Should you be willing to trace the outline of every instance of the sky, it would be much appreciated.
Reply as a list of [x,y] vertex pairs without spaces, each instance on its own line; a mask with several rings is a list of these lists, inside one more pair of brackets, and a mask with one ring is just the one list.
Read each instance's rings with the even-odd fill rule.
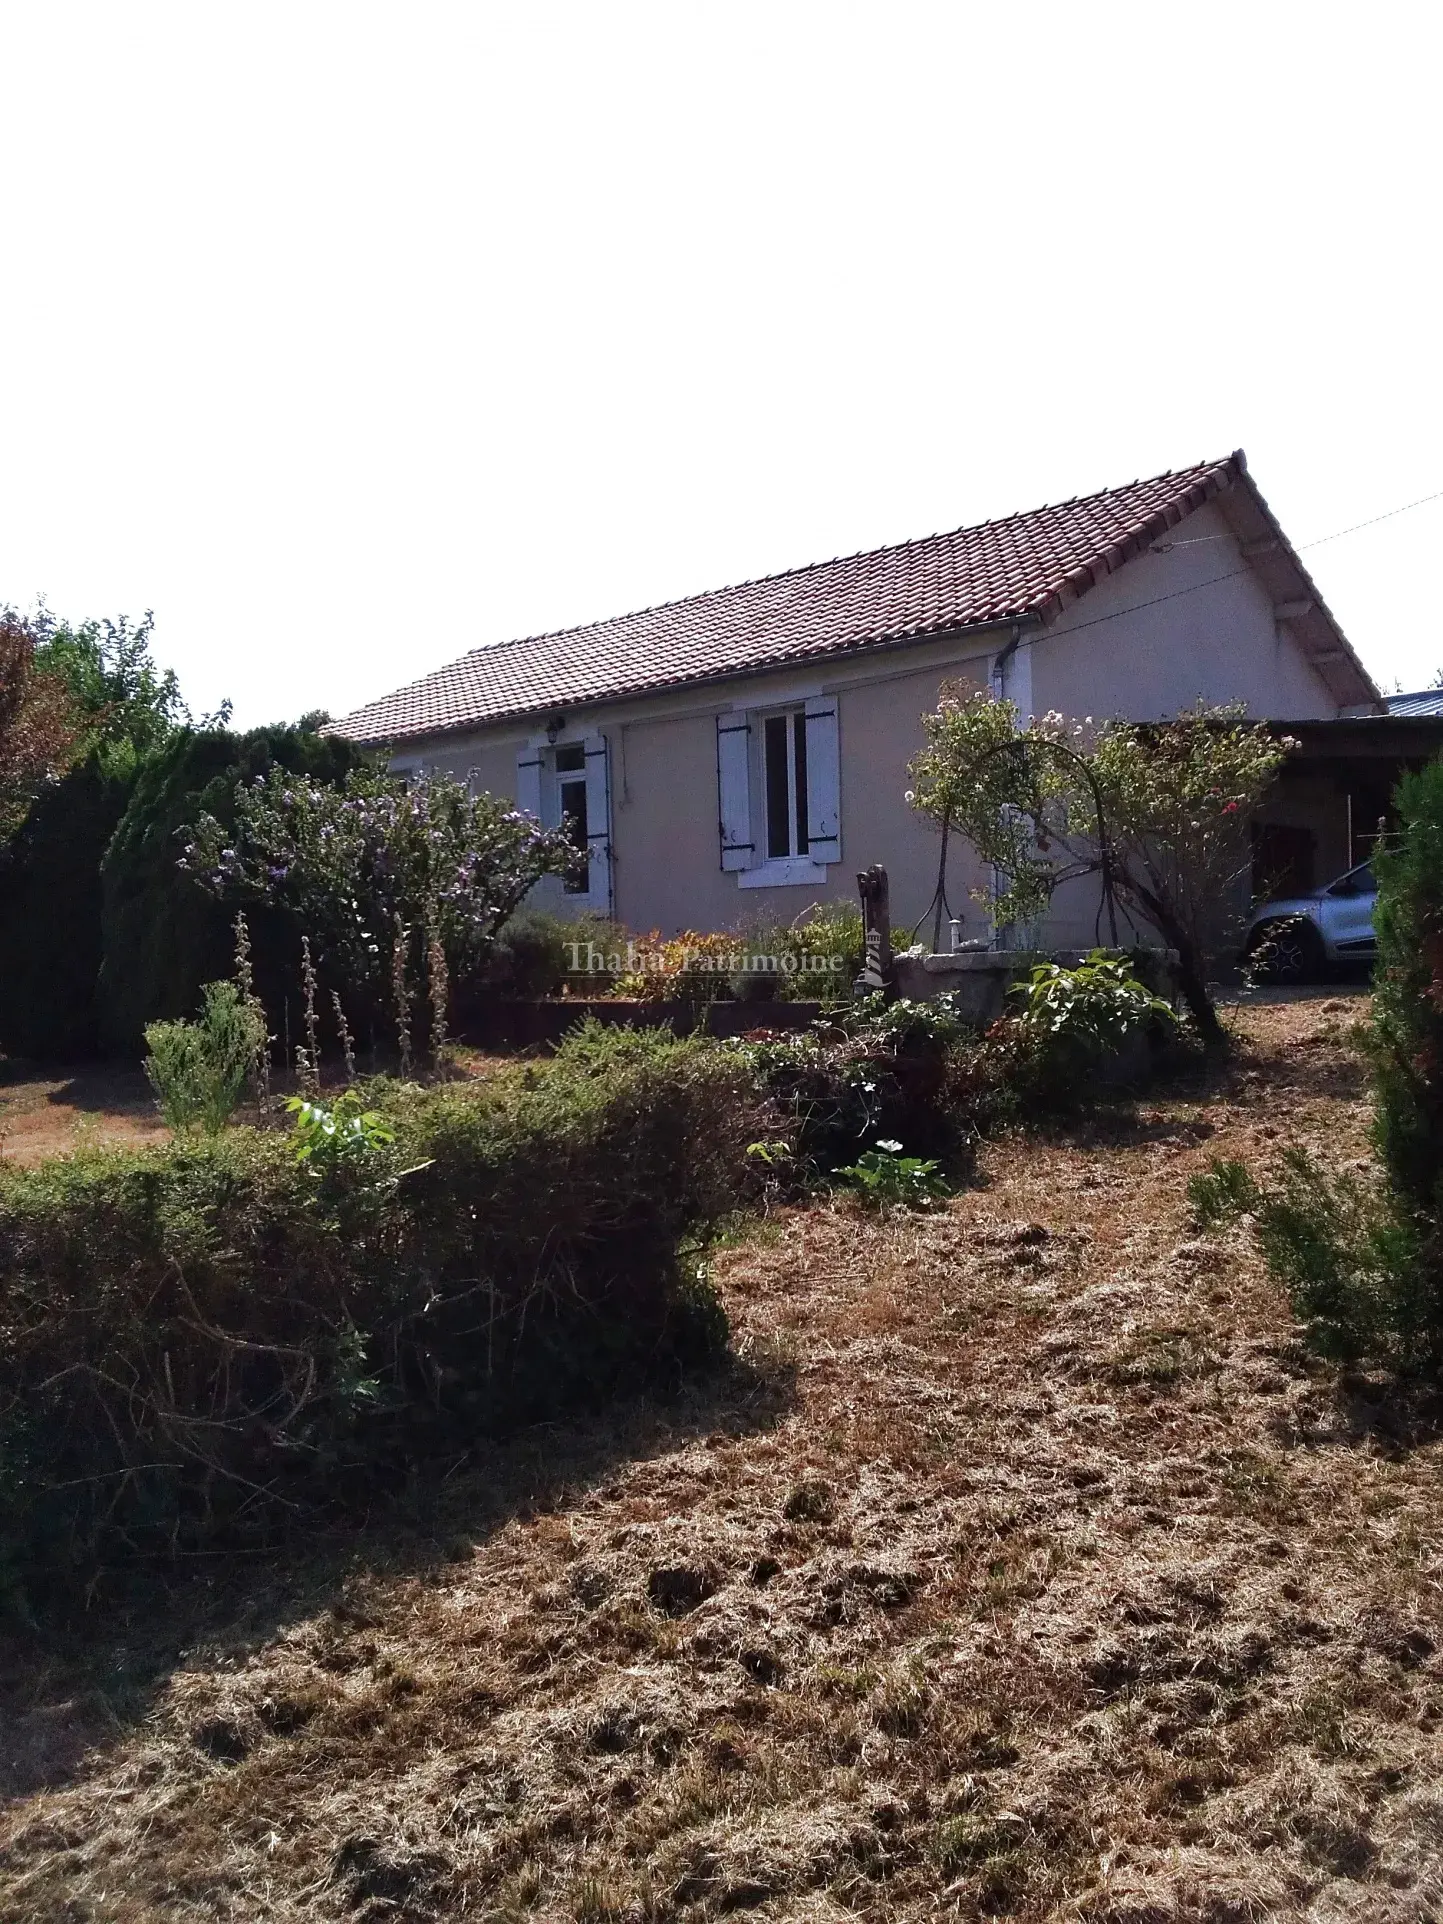
[[[238,725],[348,710],[482,644],[587,621],[795,565],[979,521],[1241,448],[1290,538],[1303,545],[1443,490],[1438,10],[1412,5],[981,5],[525,0],[525,4],[255,0],[246,5],[0,3],[0,224],[9,274],[0,313],[0,601],[77,618],[155,610],[154,647],[199,713],[230,697]],[[1322,592],[1378,682],[1418,688],[1443,667],[1441,498],[1304,554]]]

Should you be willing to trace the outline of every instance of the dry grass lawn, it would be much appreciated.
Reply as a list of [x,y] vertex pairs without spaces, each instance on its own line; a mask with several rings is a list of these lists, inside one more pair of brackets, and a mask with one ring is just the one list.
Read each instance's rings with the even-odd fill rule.
[[169,1133],[160,1122],[151,1089],[141,1069],[85,1064],[69,1070],[41,1070],[32,1065],[0,1060],[0,1154],[18,1164],[31,1165],[52,1156],[69,1154],[83,1141],[130,1146],[167,1139]]
[[1223,1080],[1074,1131],[987,1146],[978,1183],[937,1214],[870,1221],[843,1204],[780,1214],[719,1262],[741,1362],[720,1379],[590,1427],[536,1433],[466,1464],[412,1516],[275,1566],[100,1619],[84,1649],[21,1637],[5,1666],[10,1798],[0,1829],[0,1918],[22,1920],[603,1920],[1015,1918],[1146,1924],[1284,1919],[1414,1924],[1443,1917],[1443,1452],[1422,1411],[1403,1412],[1378,1379],[1336,1376],[1310,1359],[1241,1233],[1202,1237],[1188,1223],[1184,1179],[1213,1153],[1258,1158],[1297,1138],[1340,1160],[1361,1154],[1366,1117],[1361,1070],[1346,1041],[1357,997],[1282,1002],[1246,1012],[1246,1046]]
[[[152,1087],[141,1067],[105,1062],[82,1063],[61,1070],[0,1057],[0,1156],[20,1166],[32,1166],[50,1157],[68,1155],[84,1145],[134,1148],[168,1140],[170,1132],[160,1120]],[[452,1072],[476,1079],[510,1065],[516,1058],[456,1047],[452,1052]],[[274,1093],[279,1100],[294,1089],[293,1078],[277,1072]],[[338,1091],[345,1083],[327,1069],[326,1092]],[[254,1120],[254,1111],[246,1110],[239,1119]]]

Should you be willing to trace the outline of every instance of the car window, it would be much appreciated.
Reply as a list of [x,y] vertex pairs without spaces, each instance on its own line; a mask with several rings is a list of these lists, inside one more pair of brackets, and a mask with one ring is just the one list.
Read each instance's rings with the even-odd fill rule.
[[1376,893],[1376,884],[1370,864],[1366,862],[1337,880],[1329,889],[1330,895],[1351,896]]

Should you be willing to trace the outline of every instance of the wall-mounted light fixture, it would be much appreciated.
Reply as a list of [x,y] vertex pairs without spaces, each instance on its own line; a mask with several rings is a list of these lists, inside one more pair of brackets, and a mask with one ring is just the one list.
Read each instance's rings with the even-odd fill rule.
[[552,715],[548,720],[546,726],[546,733],[548,744],[554,746],[558,737],[565,725],[565,716],[558,713]]

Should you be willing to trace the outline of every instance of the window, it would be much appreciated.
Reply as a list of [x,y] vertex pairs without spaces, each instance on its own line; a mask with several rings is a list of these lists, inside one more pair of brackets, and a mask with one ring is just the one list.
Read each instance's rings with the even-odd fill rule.
[[816,695],[797,706],[767,710],[731,710],[718,715],[716,736],[720,859],[722,870],[737,872],[740,888],[825,884],[827,865],[841,860],[838,707],[836,698]]
[[564,879],[547,878],[538,885],[538,903],[564,897],[567,906],[611,914],[612,898],[609,755],[606,737],[600,731],[557,743],[545,737],[533,737],[517,752],[516,791],[518,809],[553,828],[561,828],[582,859]]
[[767,717],[764,723],[765,793],[768,859],[783,859],[808,855],[809,848],[807,804],[807,755],[806,718],[803,711]]
[[[589,855],[587,783],[585,749],[582,743],[559,745],[554,752],[554,765],[557,784],[558,824],[565,832],[571,844],[578,852]],[[579,863],[565,878],[564,887],[566,894],[583,895],[590,893],[587,865]]]

